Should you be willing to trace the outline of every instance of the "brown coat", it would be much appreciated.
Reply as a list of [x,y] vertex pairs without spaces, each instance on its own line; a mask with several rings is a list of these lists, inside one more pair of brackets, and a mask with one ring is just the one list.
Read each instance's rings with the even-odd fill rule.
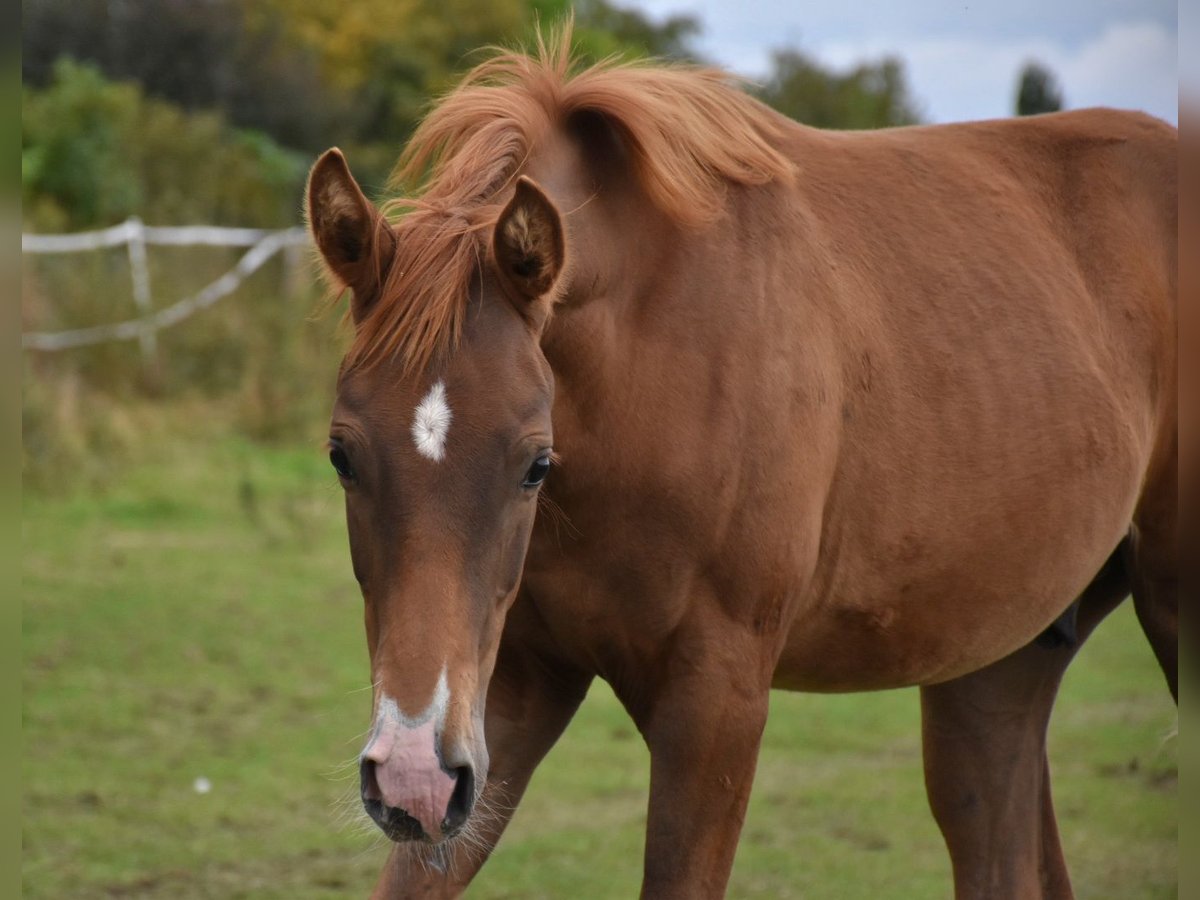
[[[930,803],[950,846],[958,897],[1070,896],[1046,781],[1045,722],[1075,641],[1044,647],[1031,642],[1069,608],[1080,639],[1133,587],[1144,626],[1175,690],[1175,130],[1147,116],[1106,110],[871,133],[827,133],[786,121],[703,71],[608,66],[571,76],[567,37],[535,59],[513,54],[483,65],[433,112],[408,149],[402,173],[433,172],[420,198],[392,205],[407,214],[394,226],[365,201],[336,150],[317,163],[310,183],[309,218],[336,284],[352,288],[356,338],[341,371],[331,446],[346,488],[352,554],[365,599],[377,721],[362,764],[366,807],[392,838],[427,837],[454,866],[448,876],[410,865],[400,843],[376,895],[456,894],[495,843],[536,764],[561,732],[596,674],[610,682],[651,747],[652,775],[644,895],[695,898],[723,893],[749,793],[769,689],[861,690],[921,684]],[[538,491],[553,448],[556,469]]]

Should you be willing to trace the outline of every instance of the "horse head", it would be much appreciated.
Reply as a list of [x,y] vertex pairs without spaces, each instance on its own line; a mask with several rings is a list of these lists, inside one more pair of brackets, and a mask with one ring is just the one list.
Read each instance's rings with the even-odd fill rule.
[[563,224],[553,203],[529,178],[517,178],[504,192],[504,205],[460,211],[426,206],[395,225],[366,199],[337,149],[317,161],[308,185],[308,214],[313,237],[335,288],[350,290],[355,339],[339,373],[329,440],[329,458],[343,488],[353,568],[362,591],[374,694],[372,727],[361,755],[361,796],[368,814],[391,839],[441,842],[464,828],[487,776],[488,758],[483,728],[486,695],[505,617],[516,595],[542,483],[551,468],[553,377],[538,344],[564,264]]

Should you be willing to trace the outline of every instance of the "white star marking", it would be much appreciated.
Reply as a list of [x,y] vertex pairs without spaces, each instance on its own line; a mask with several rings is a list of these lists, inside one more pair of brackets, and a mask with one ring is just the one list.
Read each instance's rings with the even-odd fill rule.
[[434,384],[416,409],[412,429],[412,434],[417,450],[424,456],[434,461],[440,461],[445,455],[445,440],[452,417],[450,408],[447,404],[445,386],[441,380]]

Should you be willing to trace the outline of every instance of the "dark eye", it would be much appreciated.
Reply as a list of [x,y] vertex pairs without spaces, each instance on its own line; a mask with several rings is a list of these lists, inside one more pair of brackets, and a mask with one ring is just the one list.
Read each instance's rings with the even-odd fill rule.
[[329,458],[332,465],[340,478],[349,480],[353,479],[354,474],[349,462],[347,455],[342,447],[337,444],[330,446]]
[[537,458],[532,464],[525,476],[522,487],[529,489],[538,487],[543,482],[551,467],[550,453],[545,453]]

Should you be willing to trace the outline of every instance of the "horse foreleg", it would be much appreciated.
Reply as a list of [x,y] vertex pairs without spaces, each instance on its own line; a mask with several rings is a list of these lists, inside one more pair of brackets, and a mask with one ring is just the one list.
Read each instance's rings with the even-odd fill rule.
[[638,680],[636,686],[614,685],[645,738],[651,754],[651,777],[642,898],[722,898],[731,870],[751,788],[768,707],[769,667],[753,662],[761,651],[748,645],[738,653],[738,640],[727,631],[704,638],[678,638],[670,659],[663,661],[659,678]]
[[535,769],[565,729],[586,694],[593,676],[555,661],[531,635],[540,631],[536,615],[519,601],[511,612],[488,691],[484,730],[491,763],[487,779],[465,831],[442,848],[430,848],[424,845],[397,844],[392,851],[371,896],[375,900],[391,900],[395,898],[458,897],[485,863],[509,822]]
[[951,855],[957,900],[1060,900],[1073,896],[1059,838],[1051,796],[1045,741],[1049,719],[1061,678],[1079,646],[1100,620],[1127,595],[1128,584],[1123,569],[1113,560],[1081,597],[1078,621],[1078,643],[1050,648],[1037,641],[987,668],[952,681],[921,688],[921,699],[926,786],[930,804]]

